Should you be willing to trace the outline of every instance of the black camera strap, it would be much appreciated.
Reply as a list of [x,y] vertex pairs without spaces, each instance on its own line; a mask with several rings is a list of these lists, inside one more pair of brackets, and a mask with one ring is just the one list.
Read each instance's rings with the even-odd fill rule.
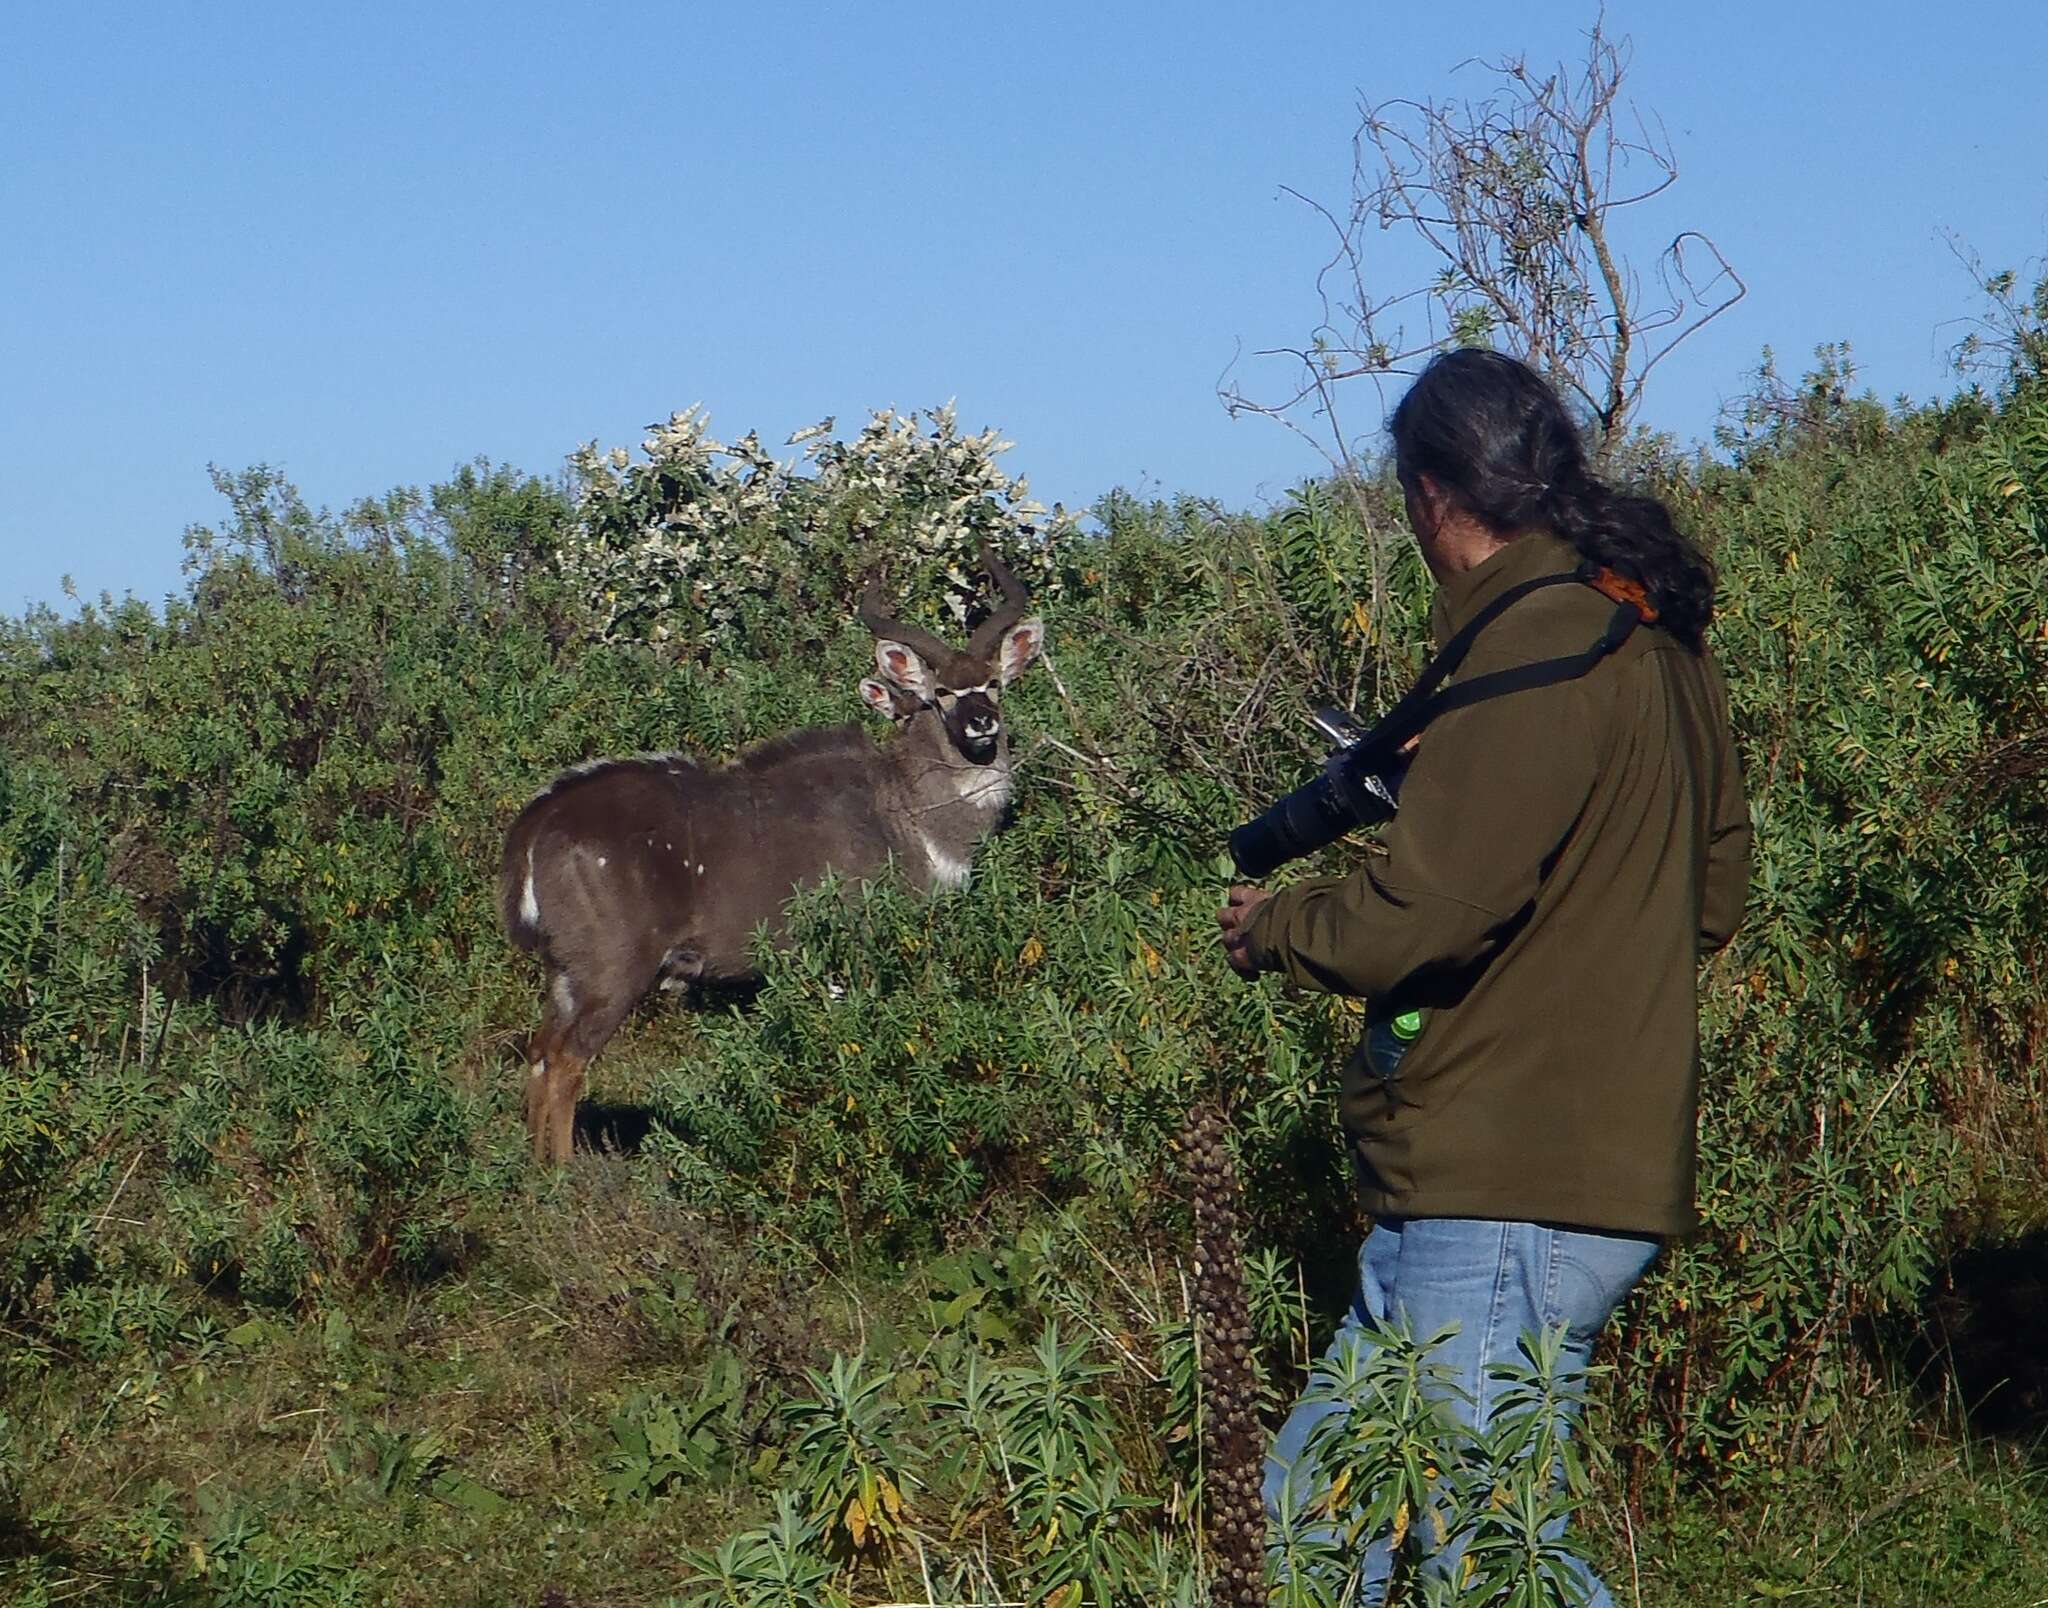
[[[1362,741],[1390,760],[1402,746],[1439,716],[1496,697],[1556,684],[1581,677],[1625,643],[1636,627],[1656,617],[1639,588],[1607,571],[1586,565],[1574,571],[1543,576],[1515,585],[1485,606],[1453,636],[1423,670],[1412,687]],[[1564,584],[1588,584],[1617,602],[1604,633],[1584,652],[1542,660],[1483,675],[1439,693],[1442,684],[1461,664],[1484,629],[1515,603],[1541,589]]]

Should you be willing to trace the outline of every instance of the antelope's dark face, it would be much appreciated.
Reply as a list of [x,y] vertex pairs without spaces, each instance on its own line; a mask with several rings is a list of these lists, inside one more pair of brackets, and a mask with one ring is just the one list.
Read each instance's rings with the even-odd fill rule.
[[901,725],[928,711],[942,725],[948,743],[963,761],[975,766],[993,764],[1002,750],[1003,730],[1000,703],[1003,689],[1029,666],[1042,647],[1043,623],[1035,618],[1011,625],[1004,631],[994,660],[951,652],[939,666],[903,642],[885,638],[877,642],[876,661],[881,678],[865,680],[860,687],[865,702]]
[[1003,606],[977,630],[964,652],[930,634],[882,615],[875,590],[863,601],[862,618],[877,635],[876,662],[880,677],[861,682],[863,702],[900,725],[909,726],[928,713],[942,726],[948,746],[967,764],[984,767],[996,763],[1004,750],[1000,702],[1002,691],[1028,667],[1043,647],[1043,620],[1021,618],[1029,597],[1020,583],[986,547],[983,560],[1003,596]]
[[955,688],[940,687],[935,696],[936,707],[955,750],[975,765],[986,765],[993,761],[1001,743],[1002,729],[998,704],[1001,687],[997,680],[989,678],[974,686]]

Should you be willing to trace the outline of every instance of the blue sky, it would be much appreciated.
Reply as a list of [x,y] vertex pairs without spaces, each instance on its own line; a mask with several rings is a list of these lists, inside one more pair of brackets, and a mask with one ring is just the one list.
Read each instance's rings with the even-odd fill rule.
[[[1499,3],[1128,7],[564,6],[500,0],[488,6],[39,6],[15,11],[0,52],[0,467],[0,612],[57,598],[59,579],[156,598],[179,585],[180,530],[218,514],[205,465],[278,464],[321,504],[435,480],[477,454],[549,474],[579,440],[635,444],[645,423],[701,399],[721,433],[780,438],[819,417],[958,400],[965,425],[1000,425],[1041,497],[1083,505],[1114,485],[1250,504],[1278,495],[1315,461],[1271,422],[1225,417],[1213,389],[1233,354],[1300,335],[1312,321],[1321,226],[1280,187],[1342,199],[1358,96],[1441,96],[1479,82],[1459,61],[1514,50],[1570,56],[1593,8]],[[1691,7],[1613,0],[1608,26],[1634,39],[1633,97],[1663,117],[1684,174],[1645,229],[1707,229],[1749,280],[1749,298],[1675,357],[1652,384],[1648,422],[1702,438],[1769,342],[1793,374],[1818,341],[1848,338],[1876,392],[1929,397],[1950,388],[1943,354],[1975,296],[1941,236],[1954,230],[1997,267],[2048,249],[2048,150],[2038,112],[2048,10],[2039,0]]]

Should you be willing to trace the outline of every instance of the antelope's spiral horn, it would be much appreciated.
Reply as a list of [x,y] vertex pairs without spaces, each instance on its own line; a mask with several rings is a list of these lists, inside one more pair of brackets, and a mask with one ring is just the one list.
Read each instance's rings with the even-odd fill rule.
[[1003,598],[1002,604],[974,633],[968,648],[969,653],[977,657],[985,657],[996,649],[1004,634],[1020,622],[1031,601],[1030,591],[1002,561],[991,544],[985,541],[981,545],[981,556],[984,569]]
[[949,660],[957,650],[935,635],[907,622],[890,617],[885,613],[881,579],[877,576],[866,587],[859,605],[859,617],[866,628],[878,638],[900,642],[921,656],[930,667],[936,668]]

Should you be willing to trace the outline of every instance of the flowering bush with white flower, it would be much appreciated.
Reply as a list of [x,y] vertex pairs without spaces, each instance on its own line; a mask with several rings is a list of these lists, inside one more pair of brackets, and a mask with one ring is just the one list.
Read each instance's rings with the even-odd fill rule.
[[581,447],[569,460],[577,491],[577,520],[560,556],[564,573],[591,606],[598,633],[606,641],[643,641],[686,652],[731,645],[756,609],[792,616],[811,609],[843,609],[870,573],[885,572],[901,612],[957,633],[977,592],[980,543],[989,541],[1036,594],[1057,591],[1056,559],[1077,528],[1068,512],[1033,501],[1026,478],[1009,476],[995,460],[1012,446],[993,429],[963,434],[950,404],[918,414],[877,409],[852,441],[837,438],[829,418],[788,438],[800,457],[779,463],[753,431],[729,444],[711,436],[707,411],[697,404],[650,428],[639,463],[623,448]]

